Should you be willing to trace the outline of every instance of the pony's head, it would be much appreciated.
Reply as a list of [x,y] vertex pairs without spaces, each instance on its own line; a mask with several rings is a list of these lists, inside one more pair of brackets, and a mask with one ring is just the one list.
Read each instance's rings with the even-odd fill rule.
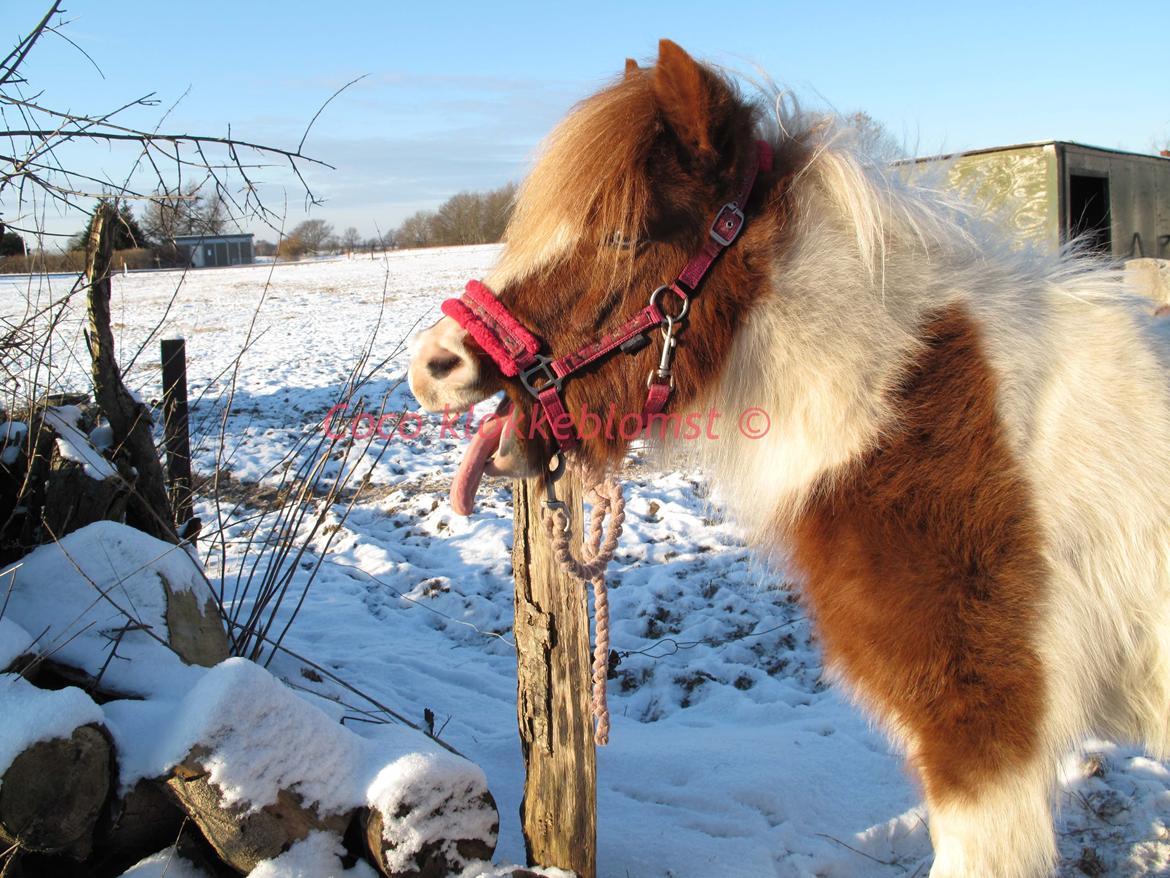
[[[596,340],[645,308],[654,289],[673,282],[706,240],[719,207],[732,200],[757,159],[759,110],[725,76],[699,63],[671,41],[662,40],[656,64],[643,69],[630,60],[620,80],[579,104],[551,135],[535,168],[521,187],[500,260],[486,282],[501,304],[544,344],[543,354],[560,357]],[[778,154],[773,170],[758,177],[748,206],[746,230],[715,264],[691,301],[686,321],[677,330],[671,411],[684,412],[718,376],[737,327],[768,288],[769,272],[785,223],[785,179],[797,159],[792,148]],[[515,429],[507,429],[487,471],[510,475],[530,475],[548,458],[548,440],[528,429],[533,400],[516,377],[507,377],[490,355],[456,320],[446,316],[418,336],[409,373],[411,389],[425,409],[463,410],[503,389]],[[649,376],[659,361],[662,340],[656,330],[643,350],[617,353],[565,382],[563,402],[583,440],[577,452],[585,464],[600,469],[621,458],[628,442],[617,429],[588,430],[581,420],[584,412],[620,417],[642,411]],[[663,302],[663,311],[677,312],[677,302]]]

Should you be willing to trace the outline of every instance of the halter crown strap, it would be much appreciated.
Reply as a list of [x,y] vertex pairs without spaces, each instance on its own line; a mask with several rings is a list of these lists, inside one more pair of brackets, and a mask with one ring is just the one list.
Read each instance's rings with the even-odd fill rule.
[[745,210],[759,172],[771,172],[773,164],[773,150],[766,141],[757,141],[757,161],[750,166],[735,200],[727,203],[720,209],[699,252],[692,257],[675,282],[669,286],[673,291],[685,298],[696,291],[719,254],[736,240],[746,222]]
[[[681,298],[685,310],[690,298],[697,290],[719,255],[737,239],[746,222],[745,208],[749,200],[759,172],[771,172],[773,165],[773,151],[768,142],[757,141],[757,161],[750,166],[735,200],[723,205],[712,224],[700,250],[688,262],[678,277],[668,288]],[[659,370],[657,374],[651,372],[646,401],[643,407],[643,422],[649,426],[651,417],[663,413],[673,392],[674,382],[669,373]],[[668,337],[664,343],[670,347],[674,342]],[[668,362],[671,355],[667,351],[663,362]]]

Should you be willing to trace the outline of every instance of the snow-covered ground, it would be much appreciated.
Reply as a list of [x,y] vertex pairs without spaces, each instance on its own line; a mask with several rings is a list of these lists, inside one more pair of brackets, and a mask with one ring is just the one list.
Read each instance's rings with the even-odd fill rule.
[[[926,876],[931,854],[920,796],[890,746],[822,675],[820,654],[797,596],[781,574],[753,561],[735,524],[722,520],[702,472],[659,472],[635,459],[627,483],[628,519],[617,561],[610,568],[613,645],[622,659],[610,688],[612,743],[598,752],[599,865],[602,878],[707,878],[711,876]],[[498,860],[520,862],[524,855],[517,814],[523,780],[515,716],[515,654],[511,639],[511,510],[508,484],[486,482],[476,513],[465,519],[451,513],[445,489],[464,446],[428,417],[420,437],[373,444],[360,466],[370,485],[347,519],[315,537],[316,550],[333,542],[285,645],[383,705],[422,724],[427,709],[444,739],[483,768],[502,815]],[[408,333],[436,318],[440,301],[491,266],[496,247],[394,252],[385,258],[118,276],[114,282],[114,317],[124,364],[160,322],[163,336],[186,337],[197,473],[228,469],[242,494],[264,503],[254,483],[277,484],[289,448],[318,430],[363,349],[380,368],[363,389],[367,404],[393,411],[418,410],[403,381]],[[1170,777],[1166,765],[1100,740],[1067,761],[1059,822],[1063,875],[1146,875],[1170,869]],[[254,522],[254,510],[221,508],[224,541],[203,540],[209,575],[234,583]],[[283,654],[271,668],[296,686],[379,714],[372,705],[305,664]],[[0,314],[19,314],[30,297],[43,306],[68,290],[69,280],[0,278]],[[157,340],[139,354],[127,378],[147,401],[161,395]],[[60,386],[83,386],[84,370],[63,351],[54,360]],[[79,309],[66,318],[64,338],[81,351]],[[208,534],[216,532],[217,509],[204,497],[197,508]],[[354,712],[347,725],[359,735],[377,738],[378,728]],[[310,553],[297,576],[307,577],[317,558]]]

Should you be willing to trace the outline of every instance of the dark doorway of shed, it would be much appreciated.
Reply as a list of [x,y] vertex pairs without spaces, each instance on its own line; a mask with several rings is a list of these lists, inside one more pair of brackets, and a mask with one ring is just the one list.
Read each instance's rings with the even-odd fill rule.
[[1069,239],[1079,238],[1083,247],[1092,252],[1108,256],[1112,252],[1110,211],[1109,206],[1109,182],[1107,177],[1071,174],[1069,178]]

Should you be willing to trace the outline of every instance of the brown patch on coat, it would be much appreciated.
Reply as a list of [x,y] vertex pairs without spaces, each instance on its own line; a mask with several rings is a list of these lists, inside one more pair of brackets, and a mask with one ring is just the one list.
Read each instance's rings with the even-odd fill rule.
[[897,391],[900,422],[850,472],[825,482],[793,530],[794,561],[807,575],[806,589],[829,660],[894,729],[908,731],[915,763],[933,800],[972,793],[986,780],[1025,763],[1036,751],[1046,689],[1034,639],[1048,572],[1039,550],[1039,533],[1026,484],[1006,442],[996,409],[996,381],[984,357],[975,325],[959,307],[941,315],[925,329],[926,350]]

